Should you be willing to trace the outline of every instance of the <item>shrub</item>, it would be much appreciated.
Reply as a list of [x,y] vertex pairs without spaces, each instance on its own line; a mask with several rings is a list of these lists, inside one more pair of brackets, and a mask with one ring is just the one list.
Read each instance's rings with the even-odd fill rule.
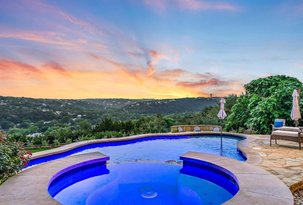
[[[270,133],[272,124],[275,118],[281,118],[286,119],[286,125],[293,125],[293,122],[290,118],[290,114],[292,106],[292,93],[294,89],[300,89],[302,94],[302,83],[298,79],[291,77],[280,75],[261,78],[252,81],[244,86],[246,91],[246,93],[238,98],[236,104],[232,107],[230,115],[227,117],[226,130],[253,130],[253,132],[264,134]],[[300,104],[303,104],[302,97]]]
[[9,177],[17,173],[21,170],[23,166],[26,166],[30,158],[31,154],[30,152],[26,152],[23,148],[21,144],[17,142],[13,142],[7,141],[7,140],[0,132],[0,184],[1,184]]
[[114,131],[106,131],[104,132],[98,132],[94,134],[95,139],[111,138],[116,137],[123,137],[123,133]]
[[85,134],[87,135],[83,134],[78,138],[79,141],[90,140],[95,139],[95,137],[90,134]]
[[49,141],[46,139],[42,139],[41,143],[43,147],[44,146],[49,146]]
[[53,142],[53,143],[55,146],[59,146],[61,144],[59,140],[55,139]]
[[32,140],[32,144],[35,145],[42,145],[42,144],[44,140],[43,136],[35,136],[37,137],[33,137]]

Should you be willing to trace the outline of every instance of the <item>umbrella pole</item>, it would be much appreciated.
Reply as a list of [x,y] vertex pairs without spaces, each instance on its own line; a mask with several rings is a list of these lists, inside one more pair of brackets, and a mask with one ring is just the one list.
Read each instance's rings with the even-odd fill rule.
[[223,118],[221,121],[221,138],[220,136],[221,140],[221,147],[220,145],[221,150],[221,154],[222,156],[223,142],[222,132],[223,130]]

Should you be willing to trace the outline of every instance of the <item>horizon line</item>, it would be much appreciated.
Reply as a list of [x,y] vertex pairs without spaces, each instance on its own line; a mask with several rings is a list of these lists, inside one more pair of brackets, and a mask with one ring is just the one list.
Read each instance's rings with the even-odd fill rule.
[[0,99],[1,97],[8,98],[22,98],[42,100],[42,99],[45,100],[86,100],[101,99],[105,99],[109,100],[112,99],[129,100],[174,100],[178,99],[195,98],[225,98],[231,95],[234,95],[239,96],[235,94],[231,94],[227,96],[222,96],[202,97],[204,96],[197,97],[191,96],[193,97],[187,96],[189,97],[170,98],[117,98],[113,97],[109,98],[105,97],[104,98],[100,97],[94,98],[95,97],[89,98],[48,98],[38,97],[20,96],[8,96],[0,95]]

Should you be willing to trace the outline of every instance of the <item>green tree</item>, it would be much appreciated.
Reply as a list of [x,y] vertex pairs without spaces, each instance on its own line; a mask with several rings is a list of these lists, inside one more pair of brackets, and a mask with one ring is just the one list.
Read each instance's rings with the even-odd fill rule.
[[302,83],[298,79],[291,77],[280,75],[278,75],[254,80],[244,86],[246,91],[247,92],[238,98],[236,104],[232,107],[230,115],[227,117],[226,128],[228,130],[237,130],[235,131],[250,129],[263,134],[271,132],[271,125],[276,117],[286,119],[288,125],[293,125],[293,122],[290,118],[290,113],[292,106],[292,93],[294,89],[300,89],[302,92]]

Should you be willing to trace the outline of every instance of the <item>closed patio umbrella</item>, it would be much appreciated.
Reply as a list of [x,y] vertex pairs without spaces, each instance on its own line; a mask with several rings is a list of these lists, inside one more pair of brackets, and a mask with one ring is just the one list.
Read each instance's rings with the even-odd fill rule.
[[220,120],[225,120],[223,119],[227,116],[224,109],[224,105],[226,102],[224,98],[221,98],[220,103],[220,110],[218,114],[217,115]]
[[299,94],[297,90],[295,89],[293,92],[292,96],[293,98],[292,108],[291,115],[291,119],[295,121],[295,125],[298,126],[298,120],[301,119],[301,116],[299,102]]
[[226,116],[227,116],[224,109],[224,105],[226,102],[224,98],[221,98],[220,103],[220,109],[217,115],[220,120],[222,120],[221,135],[221,152],[222,150],[222,144],[223,146],[222,139],[222,133],[223,121]]

